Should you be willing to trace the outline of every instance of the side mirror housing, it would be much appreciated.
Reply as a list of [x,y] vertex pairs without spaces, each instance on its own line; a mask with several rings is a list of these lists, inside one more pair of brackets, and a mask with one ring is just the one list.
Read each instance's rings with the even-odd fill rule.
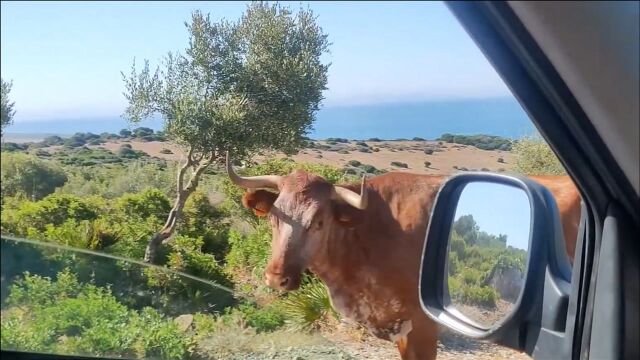
[[[557,207],[554,198],[545,187],[526,177],[482,172],[455,175],[443,184],[435,200],[427,233],[422,259],[419,288],[420,302],[425,313],[441,325],[474,339],[491,341],[532,354],[544,331],[546,348],[556,351],[563,349],[563,331],[565,326],[571,271],[563,246],[563,240]],[[554,310],[543,310],[544,304],[553,306]],[[549,347],[549,341],[553,342],[554,335],[558,345]]]

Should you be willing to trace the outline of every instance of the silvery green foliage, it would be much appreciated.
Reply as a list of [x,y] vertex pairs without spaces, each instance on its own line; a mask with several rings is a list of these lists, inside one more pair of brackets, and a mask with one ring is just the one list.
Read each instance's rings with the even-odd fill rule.
[[139,71],[134,64],[129,76],[123,75],[126,87],[125,95],[129,103],[124,116],[134,123],[158,113],[163,117],[165,130],[168,138],[191,150],[194,160],[207,159],[217,160],[228,149],[237,159],[260,150],[280,150],[291,153],[301,145],[302,137],[310,130],[315,114],[323,98],[322,91],[326,89],[328,64],[322,64],[321,56],[328,51],[329,42],[310,10],[301,9],[295,13],[281,5],[256,2],[249,5],[239,20],[212,22],[209,16],[198,11],[194,12],[190,23],[185,23],[189,34],[189,41],[184,53],[169,53],[154,72],[150,70],[148,60]]
[[6,126],[11,124],[15,113],[14,107],[15,103],[10,101],[9,96],[12,86],[12,81],[6,82],[2,79],[0,79],[1,90],[1,94],[0,102],[1,100],[0,119],[0,129],[4,129]]

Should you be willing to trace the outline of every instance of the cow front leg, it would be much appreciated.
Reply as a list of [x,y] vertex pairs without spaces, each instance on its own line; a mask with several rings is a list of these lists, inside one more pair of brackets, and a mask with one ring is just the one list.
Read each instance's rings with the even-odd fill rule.
[[396,334],[391,337],[399,352],[402,360],[435,360],[437,353],[437,338],[438,332],[437,325],[428,319],[420,319],[420,321],[409,321],[403,324],[402,331]]

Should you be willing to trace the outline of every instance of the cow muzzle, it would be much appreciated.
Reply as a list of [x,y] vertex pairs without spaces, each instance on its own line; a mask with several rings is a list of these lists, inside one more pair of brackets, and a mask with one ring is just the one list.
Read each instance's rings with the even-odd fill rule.
[[276,273],[268,271],[265,271],[265,284],[274,289],[281,290],[289,291],[298,289],[300,287],[301,279],[301,274]]

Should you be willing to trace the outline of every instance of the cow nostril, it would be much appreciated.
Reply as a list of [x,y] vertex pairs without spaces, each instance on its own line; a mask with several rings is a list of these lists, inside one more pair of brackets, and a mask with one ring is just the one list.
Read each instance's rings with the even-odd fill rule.
[[283,279],[282,279],[280,283],[280,287],[284,287],[283,288],[287,286],[290,280],[290,279],[291,278],[287,277]]

